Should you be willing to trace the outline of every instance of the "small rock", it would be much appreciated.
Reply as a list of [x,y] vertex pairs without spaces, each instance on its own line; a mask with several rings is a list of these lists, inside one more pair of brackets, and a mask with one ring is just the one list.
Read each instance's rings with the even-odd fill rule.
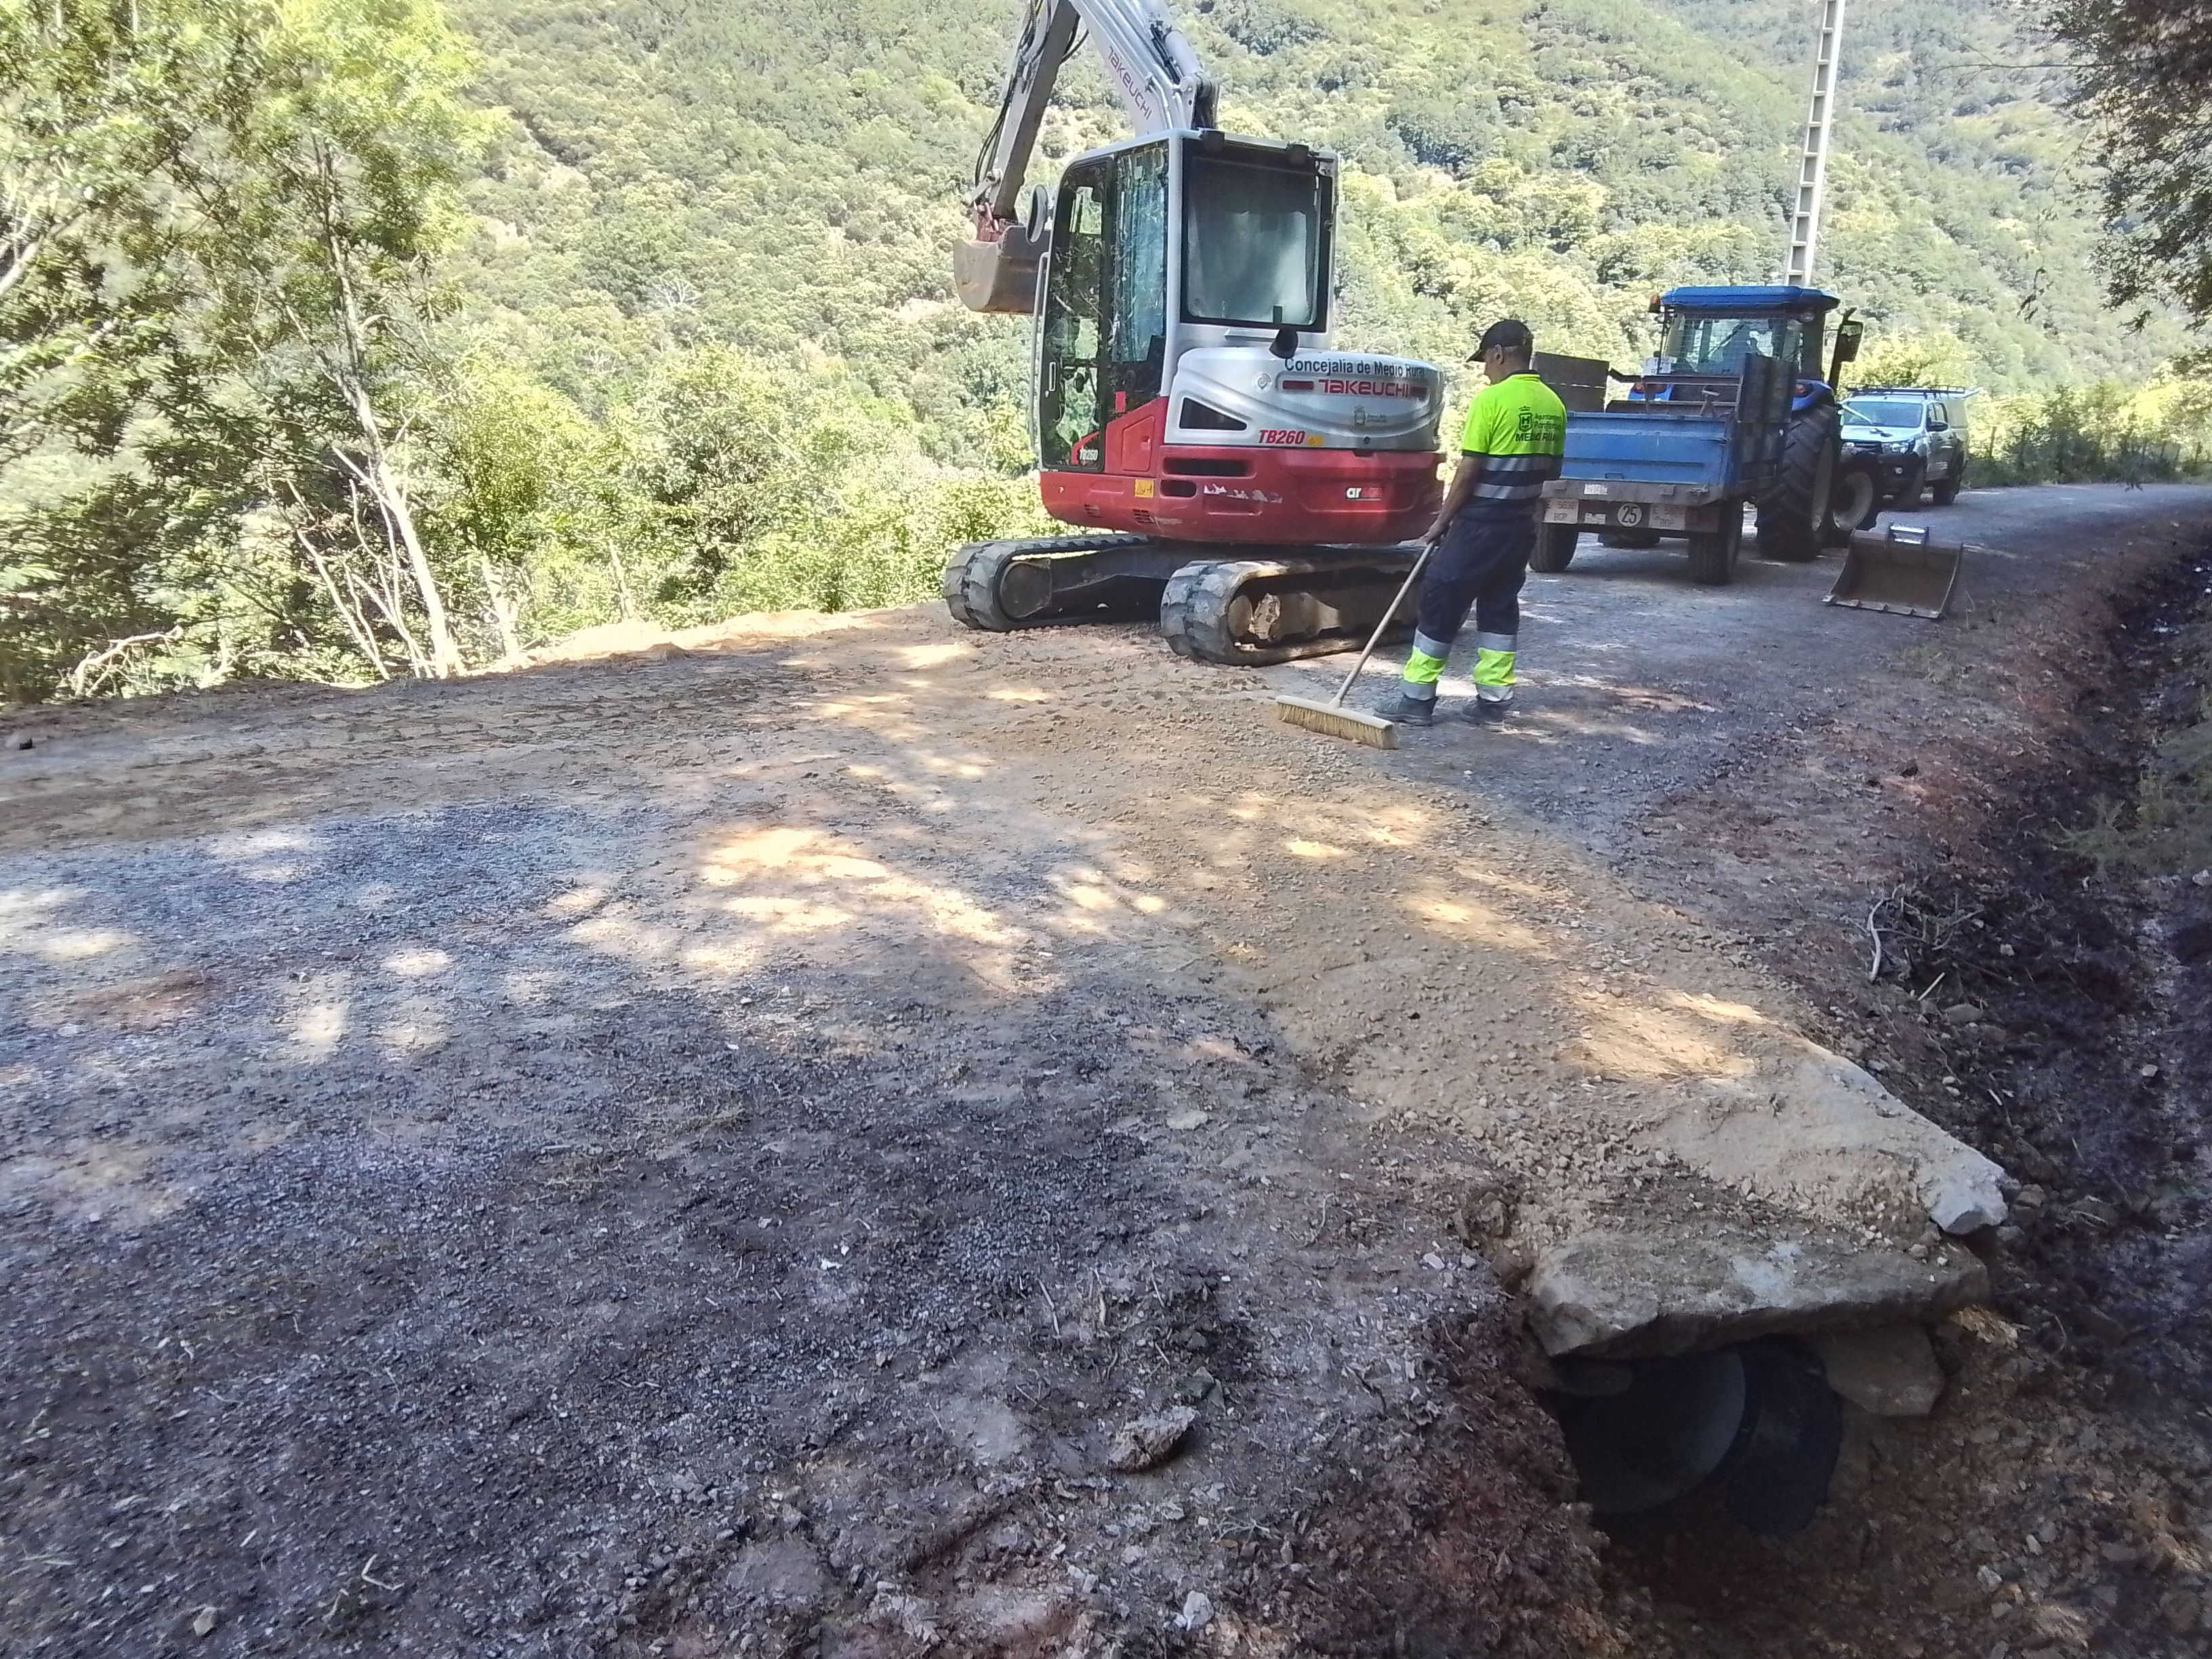
[[2160,1612],[2170,1629],[2178,1633],[2189,1633],[2199,1628],[2202,1613],[2202,1601],[2196,1593],[2186,1589],[2179,1588],[2169,1591],[2160,1600]]
[[2045,1188],[2039,1184],[2023,1185],[2015,1195],[2014,1201],[2020,1209],[2033,1210],[2041,1208],[2047,1202],[2047,1194]]
[[2155,1079],[2160,1074],[2160,1067],[2154,1064],[2143,1064],[2138,1069],[2138,1077],[2146,1080]]
[[1985,1564],[1977,1570],[1976,1577],[1984,1589],[1993,1591],[2001,1587],[2003,1582],[2002,1575],[1994,1567]]
[[1122,1472],[1137,1472],[1154,1468],[1173,1457],[1196,1422],[1199,1412],[1190,1405],[1175,1405],[1125,1423],[1115,1431],[1109,1455],[1109,1466]]
[[1193,1109],[1174,1114],[1165,1120],[1165,1127],[1173,1131],[1184,1132],[1201,1127],[1211,1120],[1211,1115],[1203,1110]]
[[[2198,887],[2212,886],[2212,869],[2205,869],[2196,872],[2191,878],[2191,884]],[[20,746],[28,747],[29,744],[27,738]]]
[[1830,1385],[1838,1395],[1872,1414],[1888,1417],[1925,1417],[1934,1409],[1946,1382],[1925,1328],[1917,1324],[1902,1324],[1867,1330],[1825,1333],[1810,1338],[1810,1346],[1822,1366]]
[[1212,1623],[1215,1616],[1213,1606],[1210,1599],[1204,1592],[1193,1590],[1186,1596],[1182,1609],[1174,1620],[1175,1629],[1186,1632],[1194,1632],[1204,1628]]
[[34,749],[34,739],[27,735],[15,739],[14,746],[17,750],[27,751]]
[[1984,1011],[1979,1006],[1970,1002],[1960,1002],[1946,1006],[1942,1011],[1942,1016],[1948,1023],[1955,1026],[1963,1026],[1978,1022],[1983,1017]]
[[1172,1397],[1180,1404],[1194,1406],[1203,1401],[1218,1386],[1217,1379],[1209,1372],[1200,1370],[1184,1376],[1176,1386]]
[[219,1613],[213,1605],[202,1606],[196,1611],[190,1622],[191,1632],[195,1637],[204,1638],[210,1635],[216,1629],[219,1623]]

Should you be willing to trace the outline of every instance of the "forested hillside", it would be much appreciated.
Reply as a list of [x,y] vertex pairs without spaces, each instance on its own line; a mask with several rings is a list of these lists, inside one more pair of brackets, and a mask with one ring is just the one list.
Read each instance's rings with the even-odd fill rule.
[[[505,240],[486,240],[478,291],[511,313],[529,354],[588,398],[607,357],[634,362],[670,337],[720,337],[776,357],[830,353],[923,416],[933,451],[972,462],[1015,449],[1024,328],[949,310],[947,252],[974,149],[989,118],[1018,7],[890,0],[822,9],[781,0],[578,5],[558,0],[459,0],[456,15],[488,52],[487,92],[518,118],[500,180],[477,198]],[[1455,362],[1476,319],[1504,307],[1526,313],[1553,342],[1608,355],[1636,354],[1648,293],[1680,279],[1768,279],[1779,260],[1803,106],[1813,9],[1795,0],[1552,0],[1538,5],[1388,0],[1189,0],[1182,11],[1202,57],[1225,83],[1225,125],[1331,145],[1352,164],[1345,251],[1352,337]],[[2047,102],[1995,0],[1869,0],[1855,9],[1823,275],[1885,331],[1955,335],[1980,376],[2007,390],[2148,369],[2176,348],[2170,325],[2133,336],[2104,314],[2090,258],[2094,228],[2065,166],[2075,137]],[[1065,117],[1047,133],[1052,158],[1120,135],[1123,118],[1087,60],[1064,78]]]
[[[1036,522],[1024,428],[1027,326],[964,313],[951,297],[949,248],[1021,11],[1018,1],[444,0],[91,0],[0,1],[22,95],[6,110],[12,199],[64,202],[99,150],[70,137],[95,115],[124,137],[80,196],[97,210],[57,216],[34,278],[0,301],[0,696],[156,687],[251,672],[349,678],[484,664],[580,625],[635,616],[678,623],[777,604],[841,607],[918,598],[957,541]],[[1180,15],[1224,89],[1225,125],[1333,147],[1345,156],[1341,338],[1458,365],[1480,325],[1505,311],[1528,317],[1547,345],[1622,360],[1643,355],[1648,295],[1680,280],[1770,280],[1784,245],[1815,8],[1798,0],[1184,0]],[[1852,12],[1821,276],[1870,320],[1869,372],[1915,366],[2013,392],[2148,379],[2188,341],[2167,315],[2132,329],[2100,306],[2092,200],[2069,169],[2077,140],[2004,0],[1861,0]],[[295,241],[309,295],[269,289],[265,234],[319,178],[361,236],[342,251]],[[1065,74],[1039,172],[1125,131],[1120,109],[1086,56]],[[364,73],[389,95],[333,97]],[[386,189],[386,149],[414,183]]]

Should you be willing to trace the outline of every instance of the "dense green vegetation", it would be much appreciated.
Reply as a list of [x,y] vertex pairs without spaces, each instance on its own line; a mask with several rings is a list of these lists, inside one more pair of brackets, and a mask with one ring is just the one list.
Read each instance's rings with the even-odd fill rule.
[[2094,151],[2112,238],[2106,253],[2112,297],[2124,305],[2167,295],[2198,318],[2212,317],[2212,0],[2045,0],[2047,29],[2075,69],[2070,102],[2094,134]]
[[[920,597],[957,541],[1036,522],[1024,427],[1028,331],[1018,319],[973,318],[951,299],[948,251],[1016,27],[1018,1],[861,0],[831,9],[777,0],[448,0],[443,21],[429,0],[0,0],[11,81],[76,76],[76,106],[114,117],[117,146],[94,155],[34,142],[59,128],[37,100],[9,94],[0,175],[12,224],[28,182],[96,165],[100,214],[65,228],[36,283],[1,297],[0,490],[0,697],[190,683],[240,672],[356,678],[486,663],[580,625],[627,616],[683,623],[770,605],[845,607]],[[1805,88],[1812,10],[1793,0],[1183,0],[1183,21],[1224,87],[1226,125],[1328,144],[1346,156],[1342,339],[1457,364],[1482,325],[1504,311],[1527,316],[1547,346],[1623,360],[1644,354],[1648,295],[1677,281],[1770,280],[1779,260]],[[1868,316],[1876,357],[1929,362],[2019,398],[2102,380],[2130,396],[2187,341],[2164,313],[2130,331],[2100,307],[2094,213],[2068,175],[2073,137],[2041,71],[2021,69],[2002,0],[1865,0],[1855,9],[1821,275]],[[341,271],[321,270],[270,213],[303,175],[265,128],[337,159],[328,176],[365,203]],[[1045,134],[1042,171],[1124,130],[1102,76],[1079,58]],[[369,75],[382,40],[428,79],[371,124],[286,64]],[[378,289],[377,323],[350,347],[331,288],[349,270]],[[262,73],[211,77],[175,60],[178,41],[228,42]],[[381,144],[414,169],[408,213],[389,191]],[[198,156],[222,161],[200,197],[178,184]],[[265,231],[285,252],[273,279],[252,244]],[[133,151],[153,110],[172,143]]]

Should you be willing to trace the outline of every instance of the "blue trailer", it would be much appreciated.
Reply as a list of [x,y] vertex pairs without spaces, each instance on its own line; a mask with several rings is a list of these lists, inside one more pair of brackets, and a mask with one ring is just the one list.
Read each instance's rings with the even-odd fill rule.
[[1602,365],[1571,395],[1563,477],[1546,487],[1545,524],[1531,567],[1540,571],[1565,570],[1584,529],[1629,544],[1655,544],[1662,535],[1686,538],[1692,580],[1714,586],[1731,580],[1741,546],[1745,505],[1757,506],[1761,550],[1768,557],[1814,559],[1832,535],[1831,502],[1839,447],[1832,375],[1856,351],[1856,325],[1847,321],[1837,331],[1836,354],[1823,379],[1821,356],[1826,316],[1838,302],[1832,295],[1802,287],[1676,289],[1653,302],[1662,323],[1661,350],[1621,400],[1604,400]]

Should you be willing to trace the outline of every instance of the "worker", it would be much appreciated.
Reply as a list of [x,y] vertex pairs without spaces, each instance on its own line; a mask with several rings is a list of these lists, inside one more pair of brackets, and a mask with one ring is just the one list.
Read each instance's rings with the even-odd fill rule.
[[1503,724],[1513,696],[1519,599],[1541,511],[1541,485],[1560,471],[1565,427],[1563,402],[1532,372],[1533,336],[1524,322],[1509,319],[1494,323],[1483,335],[1476,355],[1490,383],[1472,400],[1461,440],[1462,456],[1437,518],[1423,537],[1431,550],[1419,599],[1417,629],[1398,696],[1379,713],[1395,722],[1425,727],[1433,723],[1438,686],[1451,647],[1473,609],[1476,625],[1476,654],[1472,673],[1475,694],[1462,714],[1478,726]]

